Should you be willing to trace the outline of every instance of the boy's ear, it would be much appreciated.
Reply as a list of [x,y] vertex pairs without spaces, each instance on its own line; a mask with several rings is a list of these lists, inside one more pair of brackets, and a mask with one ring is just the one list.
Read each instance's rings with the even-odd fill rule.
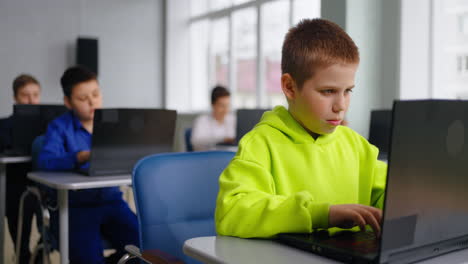
[[281,85],[283,92],[289,101],[290,100],[294,100],[297,94],[296,84],[294,80],[290,74],[288,73],[286,73],[281,76]]
[[64,105],[70,110],[72,110],[72,106],[70,100],[71,99],[67,96],[64,96]]

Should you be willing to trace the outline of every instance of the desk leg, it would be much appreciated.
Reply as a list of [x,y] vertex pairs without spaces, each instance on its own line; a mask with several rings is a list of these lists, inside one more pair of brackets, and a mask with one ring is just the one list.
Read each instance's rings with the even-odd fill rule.
[[6,233],[4,228],[5,224],[4,221],[5,217],[6,197],[6,166],[4,163],[0,163],[0,254],[0,264],[3,264],[4,262],[5,251],[4,246],[4,238]]
[[59,235],[60,263],[65,264],[69,263],[69,235],[68,203],[68,190],[59,189],[58,192],[59,212],[59,216],[60,230]]

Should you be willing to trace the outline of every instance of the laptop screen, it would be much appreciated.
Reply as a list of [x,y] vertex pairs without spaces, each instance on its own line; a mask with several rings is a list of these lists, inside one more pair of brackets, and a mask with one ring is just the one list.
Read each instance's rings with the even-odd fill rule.
[[432,100],[424,101],[397,101],[394,105],[392,134],[382,240],[381,262],[393,259],[411,261],[457,249],[468,245],[468,141],[468,102],[464,101]]
[[148,155],[166,152],[172,152],[175,132],[176,112],[172,110],[152,109],[99,109],[95,111],[91,156],[89,174],[130,173],[133,167],[138,160]]

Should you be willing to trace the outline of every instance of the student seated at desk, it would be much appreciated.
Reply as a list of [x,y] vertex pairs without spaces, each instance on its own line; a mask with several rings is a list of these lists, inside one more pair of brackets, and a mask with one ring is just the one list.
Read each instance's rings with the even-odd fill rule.
[[355,82],[355,75],[360,60],[358,49],[352,39],[335,23],[322,19],[304,20],[287,32],[282,49],[282,68],[281,85],[288,102],[288,109],[279,106],[264,114],[258,125],[241,139],[238,152],[218,180],[220,185],[215,216],[217,234],[241,237],[272,237],[279,233],[309,233],[316,229],[333,227],[350,228],[356,226],[363,228],[368,224],[379,236],[386,175],[386,164],[377,160],[378,150],[364,138],[348,127],[341,125],[349,105]]
[[[12,240],[16,249],[17,229],[19,206],[19,201],[22,194],[26,189],[26,186],[31,183],[26,177],[27,173],[31,170],[31,163],[19,163],[15,164],[8,164],[6,168],[6,215],[9,229]],[[13,86],[14,103],[18,104],[39,104],[41,89],[40,84],[35,77],[28,74],[21,74],[14,79]],[[29,245],[29,241],[31,230],[31,224],[36,204],[32,197],[25,200],[23,211],[23,223],[21,243],[20,249],[21,255],[19,263],[29,263],[30,256]],[[0,121],[0,153],[12,146],[12,136],[13,118],[11,116]]]
[[[138,227],[136,215],[130,209],[127,204],[122,198],[122,193],[118,187],[103,188],[74,191],[69,191],[69,245],[70,263],[104,263],[102,241],[101,234],[118,251],[107,259],[107,263],[116,263],[124,253],[124,246],[129,244],[138,245]],[[61,78],[61,85],[63,89],[65,106],[71,110],[49,124],[42,149],[39,155],[38,162],[41,170],[56,171],[72,170],[89,167],[89,162],[93,123],[94,111],[102,105],[101,93],[96,75],[92,72],[77,65],[66,70]],[[56,211],[52,216],[54,236],[58,237],[58,215]]]
[[[13,84],[13,90],[14,100],[15,104],[40,104],[40,97],[41,89],[40,84],[34,76],[27,74],[21,74],[14,79]],[[12,141],[12,134],[13,120],[11,115],[9,117],[1,120],[0,127],[0,152],[3,152],[6,148],[11,147]]]
[[195,121],[192,131],[191,142],[195,151],[201,151],[213,149],[217,143],[225,143],[230,144],[234,143],[235,137],[235,119],[233,115],[229,114],[230,108],[230,93],[224,86],[216,86],[211,93],[211,97],[212,113],[200,116]]

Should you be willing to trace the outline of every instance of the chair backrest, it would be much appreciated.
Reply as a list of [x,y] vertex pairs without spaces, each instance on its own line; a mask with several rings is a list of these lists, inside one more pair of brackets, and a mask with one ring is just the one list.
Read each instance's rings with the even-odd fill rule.
[[185,240],[195,237],[215,235],[214,214],[218,189],[218,182],[219,176],[234,156],[235,152],[215,151],[201,152],[157,154],[144,158],[135,165],[133,173],[133,186],[140,230],[140,246],[141,250],[158,249],[177,257],[188,263],[199,263],[183,254],[182,248]]
[[32,168],[33,170],[37,170],[38,166],[37,162],[38,160],[39,154],[43,146],[45,137],[43,136],[45,135],[41,135],[37,137],[33,141],[31,149]]
[[193,147],[191,143],[192,128],[187,128],[186,130],[185,128],[184,137],[185,141],[186,149],[187,152],[191,152],[193,151]]

